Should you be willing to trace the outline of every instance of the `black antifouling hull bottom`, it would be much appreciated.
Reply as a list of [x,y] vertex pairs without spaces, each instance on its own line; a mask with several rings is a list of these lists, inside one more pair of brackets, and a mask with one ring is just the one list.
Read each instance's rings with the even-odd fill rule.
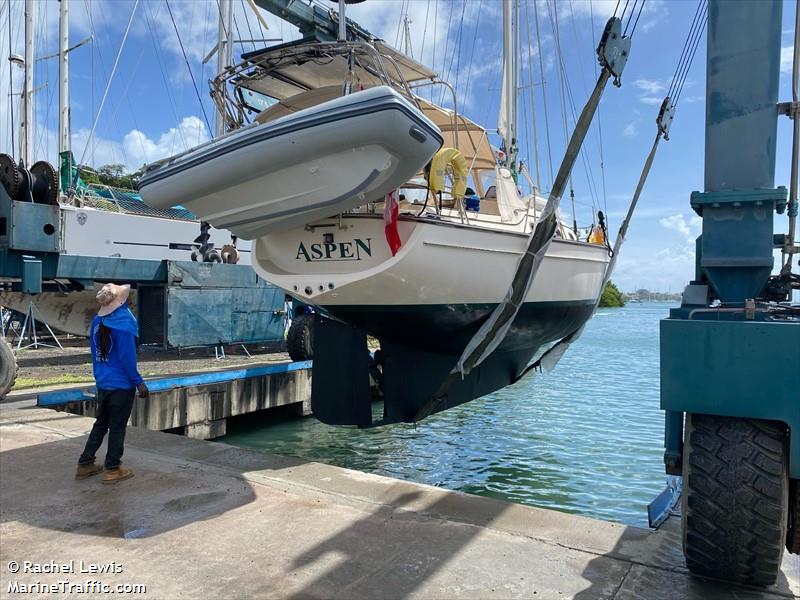
[[516,381],[540,348],[558,340],[577,328],[592,315],[593,302],[570,302],[566,303],[532,303],[523,305],[505,341],[482,364],[467,375],[452,378],[445,395],[433,404],[429,403],[457,363],[461,350],[493,308],[489,305],[456,305],[394,308],[385,312],[375,308],[338,307],[327,311],[352,323],[369,327],[369,332],[380,339],[381,388],[384,396],[384,419],[373,423],[369,387],[369,360],[365,330],[317,315],[314,327],[314,363],[312,377],[312,411],[318,419],[327,424],[366,427],[398,422],[414,422],[425,416],[457,406],[502,388]]

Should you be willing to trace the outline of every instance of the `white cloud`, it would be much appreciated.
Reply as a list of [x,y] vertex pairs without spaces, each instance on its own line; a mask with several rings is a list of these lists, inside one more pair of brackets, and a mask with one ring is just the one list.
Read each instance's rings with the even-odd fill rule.
[[666,91],[667,87],[666,83],[659,80],[649,79],[640,79],[633,80],[632,85],[638,89],[643,91],[651,95],[663,93]]
[[687,245],[693,246],[695,239],[699,233],[702,225],[702,219],[694,214],[687,220],[683,214],[676,214],[659,220],[660,225],[666,229],[675,231],[682,235]]
[[659,105],[664,101],[663,97],[645,96],[641,96],[639,99],[642,103],[650,105]]
[[97,137],[92,144],[87,147],[89,129],[82,129],[72,134],[72,146],[77,161],[84,155],[84,163],[99,167],[105,164],[124,164],[127,171],[131,172],[140,168],[144,164],[167,157],[208,141],[211,137],[201,118],[193,115],[183,118],[180,124],[152,138],[138,130],[134,129],[125,134],[121,142]]
[[781,73],[790,74],[792,70],[793,64],[793,47],[791,46],[781,47],[780,64],[780,69]]
[[623,130],[623,135],[626,137],[634,137],[638,132],[638,120],[634,120],[629,122]]

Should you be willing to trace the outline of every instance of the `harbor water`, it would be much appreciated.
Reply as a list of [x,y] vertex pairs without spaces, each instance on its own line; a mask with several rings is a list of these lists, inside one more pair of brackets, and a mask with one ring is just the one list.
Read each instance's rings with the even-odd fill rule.
[[369,430],[329,427],[312,417],[269,424],[251,420],[231,423],[222,442],[284,455],[290,455],[371,473],[433,485],[454,490],[640,526],[647,526],[646,506],[664,486],[663,449],[663,414],[659,409],[658,321],[667,315],[670,304],[640,303],[614,309],[600,308],[579,341],[572,346],[553,372],[537,374],[498,392],[437,415],[415,425],[399,424]]

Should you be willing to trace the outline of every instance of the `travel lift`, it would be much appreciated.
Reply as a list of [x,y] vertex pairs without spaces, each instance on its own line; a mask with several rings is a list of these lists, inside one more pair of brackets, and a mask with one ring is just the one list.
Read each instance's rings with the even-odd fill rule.
[[[800,289],[800,277],[790,270],[800,251],[793,236],[797,213],[798,107],[798,58],[795,50],[792,103],[778,104],[782,5],[781,0],[728,2],[708,0],[708,17],[705,164],[705,191],[691,193],[690,207],[702,218],[702,234],[696,241],[696,278],[684,291],[682,304],[660,323],[661,408],[665,410],[665,462],[668,475],[682,475],[681,510],[684,554],[691,573],[756,585],[774,584],[786,549],[800,554],[800,307],[789,303],[793,290]],[[786,114],[795,121],[790,192],[774,185],[778,114]],[[788,207],[789,233],[773,235],[773,213],[782,214]],[[771,276],[774,249],[782,249],[781,275]]]

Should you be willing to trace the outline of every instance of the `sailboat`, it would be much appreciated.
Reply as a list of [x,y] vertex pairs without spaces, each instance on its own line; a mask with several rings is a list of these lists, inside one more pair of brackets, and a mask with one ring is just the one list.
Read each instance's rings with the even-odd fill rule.
[[[253,239],[252,266],[259,275],[316,310],[312,410],[325,423],[365,426],[398,421],[409,422],[481,396],[514,382],[536,356],[579,327],[591,316],[601,289],[609,258],[607,245],[582,241],[568,224],[558,217],[553,237],[536,277],[503,339],[480,365],[456,379],[450,377],[460,356],[481,327],[502,302],[546,206],[546,200],[535,193],[523,197],[517,184],[515,50],[516,1],[504,2],[505,43],[503,97],[500,126],[504,149],[499,158],[489,142],[487,130],[455,111],[424,100],[418,91],[425,86],[445,85],[432,70],[378,40],[323,42],[307,38],[244,55],[240,63],[220,73],[212,83],[213,96],[228,118],[229,127],[255,131],[291,118],[297,119],[345,95],[353,102],[376,87],[391,87],[440,131],[444,146],[394,193],[379,189],[380,197],[349,199],[353,207],[298,226],[269,231]],[[383,419],[375,422],[363,391],[367,365],[365,332],[379,340],[381,349],[372,366],[379,369],[385,403]],[[241,199],[234,194],[237,183],[230,185],[230,198],[221,190],[217,206],[187,203],[187,207],[213,223],[227,206],[239,206]],[[446,400],[431,408],[430,400],[449,377]],[[248,98],[269,97],[272,106],[258,111]],[[388,244],[384,233],[395,226],[399,244]],[[147,198],[148,175],[142,181],[143,198],[158,206],[159,198]],[[265,187],[259,202],[267,203],[275,191]],[[469,190],[472,211],[464,201]],[[339,20],[345,22],[342,1]]]

